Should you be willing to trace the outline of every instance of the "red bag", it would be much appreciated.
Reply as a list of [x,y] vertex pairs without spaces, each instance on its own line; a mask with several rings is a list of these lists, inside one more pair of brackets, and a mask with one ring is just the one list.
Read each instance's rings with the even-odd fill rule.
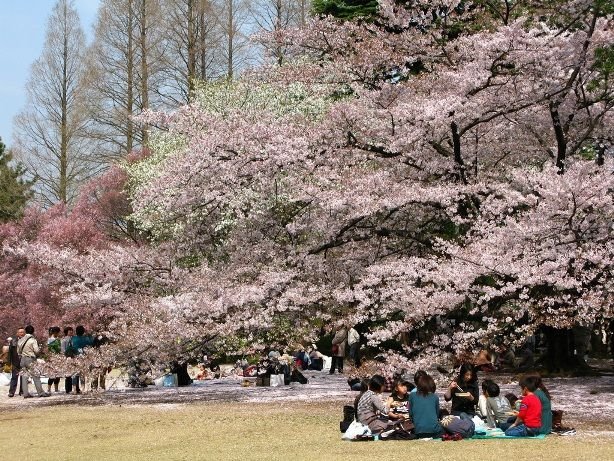
[[338,354],[339,350],[339,345],[335,344],[333,345],[332,346],[332,354],[334,355]]

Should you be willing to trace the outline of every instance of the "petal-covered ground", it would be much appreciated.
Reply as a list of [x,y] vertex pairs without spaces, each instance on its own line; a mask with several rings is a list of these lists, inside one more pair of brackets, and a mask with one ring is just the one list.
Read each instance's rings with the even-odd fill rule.
[[[160,406],[198,402],[223,402],[278,403],[286,405],[292,402],[338,402],[340,418],[342,405],[351,403],[357,394],[349,389],[346,375],[330,375],[326,372],[308,371],[304,375],[310,380],[306,385],[295,383],[280,387],[242,387],[243,378],[234,376],[215,380],[199,381],[189,387],[171,388],[150,386],[144,389],[129,389],[121,378],[109,378],[107,382],[108,390],[100,393],[87,393],[79,396],[53,393],[50,398],[36,398],[25,400],[17,396],[8,399],[6,386],[0,387],[0,410],[17,409],[22,406],[76,405],[85,406],[115,405]],[[596,377],[556,378],[544,380],[552,395],[554,409],[564,410],[563,425],[578,428],[578,436],[588,437],[597,436],[614,437],[614,373]],[[515,376],[507,374],[481,374],[480,379],[488,377],[500,384],[502,394],[509,392],[519,395],[519,390]],[[442,396],[444,390],[441,385],[437,392]],[[442,407],[447,405],[441,396]]]

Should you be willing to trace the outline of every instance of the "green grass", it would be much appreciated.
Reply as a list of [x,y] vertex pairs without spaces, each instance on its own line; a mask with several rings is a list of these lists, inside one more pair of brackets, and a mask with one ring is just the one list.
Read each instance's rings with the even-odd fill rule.
[[285,403],[273,404],[204,403],[171,405],[87,407],[69,406],[36,407],[2,410],[0,440],[2,448],[0,459],[41,460],[51,459],[72,460],[264,460],[386,460],[508,460],[512,461],[545,459],[552,460],[614,460],[614,439],[603,436],[592,437],[579,435],[574,437],[551,436],[542,441],[506,440],[492,440],[464,442],[397,441],[393,442],[342,442],[338,428],[341,404],[328,402],[312,403]]

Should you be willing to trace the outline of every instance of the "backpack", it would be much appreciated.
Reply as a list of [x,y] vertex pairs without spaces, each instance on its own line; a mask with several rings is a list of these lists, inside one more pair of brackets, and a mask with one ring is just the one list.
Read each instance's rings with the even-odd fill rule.
[[464,419],[457,417],[452,416],[448,416],[442,420],[442,424],[446,433],[453,435],[458,434],[463,438],[471,438],[475,433],[475,425],[472,420]]
[[350,425],[355,419],[355,410],[354,406],[346,405],[343,408],[343,421],[340,421],[340,431],[344,434]]
[[56,354],[61,353],[61,343],[59,338],[57,338],[47,344],[48,349],[49,353],[52,353]]
[[74,357],[78,354],[78,350],[73,345],[72,338],[71,338],[66,346],[65,353],[63,354],[67,357],[73,358]]

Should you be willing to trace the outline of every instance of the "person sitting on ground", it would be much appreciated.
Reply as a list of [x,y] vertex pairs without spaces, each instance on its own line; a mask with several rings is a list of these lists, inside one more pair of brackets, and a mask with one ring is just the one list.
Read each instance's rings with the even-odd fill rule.
[[500,395],[500,387],[493,381],[488,379],[483,381],[482,386],[483,395],[479,397],[478,405],[481,417],[486,418],[488,427],[494,428],[506,423],[510,417],[515,415],[508,400],[503,396]]
[[305,350],[304,346],[298,344],[297,351],[294,355],[294,362],[297,367],[301,370],[307,370],[309,367],[311,361],[308,354]]
[[510,392],[505,394],[505,398],[509,401],[511,407],[513,411],[518,411],[520,403],[520,401],[516,395]]
[[514,369],[518,366],[518,361],[515,355],[514,348],[511,346],[500,345],[498,350],[497,359],[494,366],[498,369]]
[[427,374],[419,376],[416,393],[410,393],[410,398],[409,405],[411,418],[415,427],[415,433],[418,438],[437,438],[441,437],[444,431],[440,423],[439,418],[440,408],[438,396],[435,394],[436,386],[432,377]]
[[388,419],[389,413],[389,409],[383,401],[381,395],[384,388],[385,380],[383,376],[379,375],[374,375],[369,382],[369,389],[363,394],[358,403],[357,408],[357,420],[361,423],[368,426],[373,434],[378,434],[392,428],[394,424]]
[[416,393],[418,389],[417,390],[417,385],[420,378],[424,376],[428,376],[427,372],[421,369],[420,369],[415,372],[415,373],[413,378],[415,386],[410,390],[410,393]]
[[537,380],[534,376],[523,376],[519,383],[521,388],[523,397],[520,405],[520,409],[515,420],[505,431],[506,436],[520,437],[533,436],[539,435],[542,423],[541,418],[542,409],[540,400],[534,393],[537,388],[536,384]]
[[531,375],[536,379],[536,389],[534,393],[540,401],[542,407],[541,418],[542,423],[540,430],[540,434],[550,434],[552,431],[552,425],[553,418],[550,393],[544,384],[540,374]]
[[461,367],[457,379],[452,381],[449,386],[444,395],[446,401],[452,400],[451,410],[451,414],[466,419],[471,419],[476,413],[475,407],[479,399],[479,392],[477,379],[477,375],[474,369],[473,365],[465,363]]
[[[352,391],[361,391],[362,387],[362,383],[363,379],[361,377],[357,376],[350,376],[350,378],[348,378],[347,382],[349,386]],[[368,379],[367,382],[368,384]]]
[[[369,379],[362,379],[359,383],[359,387],[355,390],[359,390],[359,394],[354,401],[355,416],[356,415],[358,414],[358,404],[360,400],[366,391],[367,392],[369,389]],[[354,390],[356,389],[351,389]]]
[[309,354],[310,363],[308,367],[309,370],[322,371],[324,364],[324,362],[327,357],[322,354],[317,348],[318,347],[313,343],[310,349]]
[[395,381],[392,392],[386,403],[393,413],[400,413],[409,414],[409,391],[414,387],[405,377],[401,377]]
[[491,353],[487,350],[483,349],[477,355],[474,363],[476,371],[495,371],[496,369],[492,362]]
[[208,379],[209,375],[209,373],[205,365],[205,364],[202,363],[198,365],[198,369],[197,373],[195,377],[195,380],[204,380]]
[[281,357],[281,353],[279,351],[275,350],[270,350],[268,354],[268,357],[270,360],[274,359],[278,359]]

